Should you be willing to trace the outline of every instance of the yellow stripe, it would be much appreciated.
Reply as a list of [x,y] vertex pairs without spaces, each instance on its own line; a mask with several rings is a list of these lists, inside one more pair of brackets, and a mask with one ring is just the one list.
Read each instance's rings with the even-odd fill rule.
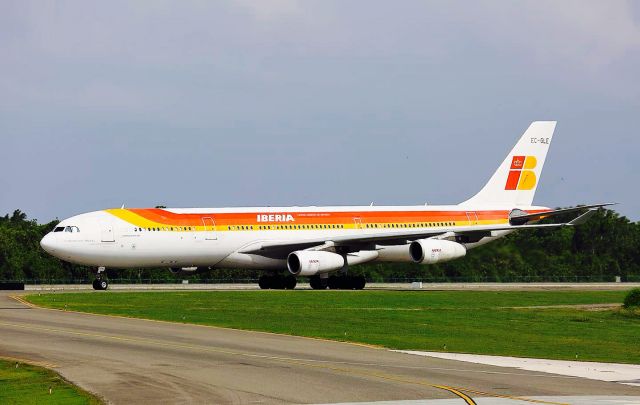
[[495,397],[515,400],[527,402],[554,405],[570,405],[570,404],[558,402],[540,400],[523,397],[506,395],[502,394],[490,393],[485,392],[466,388],[454,387],[456,389],[480,395],[486,395]]
[[135,213],[125,209],[107,209],[105,211],[133,225],[137,227],[149,228],[156,227],[164,227],[168,225],[149,220]]
[[[278,224],[260,225],[252,224],[214,225],[213,230],[217,232],[226,231],[256,231],[279,230],[295,231],[314,230],[328,230],[351,229],[369,230],[374,229],[420,229],[443,228],[463,226],[498,225],[507,223],[507,219],[495,219],[493,220],[479,220],[475,221],[471,224],[467,221],[454,221],[450,220],[436,221],[399,222],[379,223],[366,223],[358,224],[354,223],[338,224],[333,223],[325,224]],[[189,227],[195,231],[200,231],[211,230],[209,227],[189,225],[170,225],[158,222],[152,221],[126,209],[107,209],[105,211],[130,224],[135,227],[148,228],[173,229],[178,232],[179,228]],[[453,223],[453,225],[436,225],[443,223]],[[337,225],[341,226],[335,228],[331,227]],[[416,226],[425,224],[428,226]],[[296,228],[301,225],[301,229]],[[371,225],[377,225],[372,228]]]
[[10,295],[9,297],[31,308],[37,308],[35,305],[28,302],[21,297],[16,295]]

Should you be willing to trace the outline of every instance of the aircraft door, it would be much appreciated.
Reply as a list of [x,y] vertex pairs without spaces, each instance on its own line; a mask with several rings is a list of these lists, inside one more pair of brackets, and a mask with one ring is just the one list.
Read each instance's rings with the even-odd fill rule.
[[213,218],[211,217],[203,217],[202,220],[204,229],[204,239],[207,240],[217,240],[217,236],[215,230],[215,223]]
[[475,211],[473,212],[466,212],[466,215],[468,219],[469,223],[469,225],[477,225],[478,223],[478,217],[476,212]]
[[363,229],[362,220],[360,217],[354,217],[353,220],[354,218],[355,229]]

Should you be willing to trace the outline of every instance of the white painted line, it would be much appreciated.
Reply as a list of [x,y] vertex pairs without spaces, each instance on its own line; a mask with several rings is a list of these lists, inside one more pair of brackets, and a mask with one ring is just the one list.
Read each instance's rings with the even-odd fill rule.
[[607,363],[557,360],[481,355],[453,353],[412,351],[396,350],[398,352],[422,356],[453,360],[511,368],[585,378],[603,381],[614,382],[630,385],[640,386],[640,365],[612,363]]
[[[561,403],[571,405],[640,405],[640,397],[636,396],[537,396],[531,397],[527,396],[528,399],[551,402]],[[330,405],[460,405],[464,403],[460,398],[454,399],[411,400],[384,401],[340,403]],[[506,398],[482,397],[473,397],[473,400],[479,405],[521,405],[527,403],[518,400]]]

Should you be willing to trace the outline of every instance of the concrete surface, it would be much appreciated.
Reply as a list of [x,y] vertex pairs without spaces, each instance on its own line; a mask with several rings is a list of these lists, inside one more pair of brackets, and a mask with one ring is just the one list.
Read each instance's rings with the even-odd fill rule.
[[568,376],[580,377],[597,380],[615,382],[629,385],[640,386],[640,365],[630,364],[556,360],[502,356],[468,354],[462,353],[451,353],[397,350],[398,352],[430,357],[505,367],[517,368],[523,370],[546,372]]
[[[519,401],[508,398],[502,398],[484,397],[472,398],[477,405],[500,405],[525,404],[528,402],[540,404],[556,404],[579,405],[636,405],[640,404],[640,397],[602,396],[581,396],[571,397],[563,396],[559,397],[541,396],[528,397],[526,401],[524,399]],[[364,405],[368,404],[383,405],[458,405],[462,403],[459,399],[441,399],[437,400],[417,400],[395,401],[383,401],[371,403],[362,402],[334,404],[337,405]]]

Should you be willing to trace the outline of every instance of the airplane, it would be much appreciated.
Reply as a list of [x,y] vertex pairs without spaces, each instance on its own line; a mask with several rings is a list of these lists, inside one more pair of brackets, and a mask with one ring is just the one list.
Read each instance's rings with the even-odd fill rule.
[[[556,210],[532,204],[557,121],[536,121],[531,124],[483,188],[471,198],[456,205],[430,206],[340,206],[213,208],[128,208],[108,209],[81,214],[62,221],[41,240],[41,246],[48,253],[64,261],[93,267],[97,275],[92,285],[97,291],[109,288],[104,272],[106,268],[131,268],[168,267],[173,273],[186,274],[217,268],[258,269],[266,271],[258,280],[261,289],[294,289],[300,276],[308,277],[312,289],[361,289],[365,287],[365,277],[348,276],[349,266],[372,262],[397,262],[434,264],[464,257],[468,250],[485,244],[517,230],[566,227],[582,224],[600,208],[611,203],[588,205]],[[541,219],[573,213],[577,214],[573,220],[563,223],[538,223]]]

